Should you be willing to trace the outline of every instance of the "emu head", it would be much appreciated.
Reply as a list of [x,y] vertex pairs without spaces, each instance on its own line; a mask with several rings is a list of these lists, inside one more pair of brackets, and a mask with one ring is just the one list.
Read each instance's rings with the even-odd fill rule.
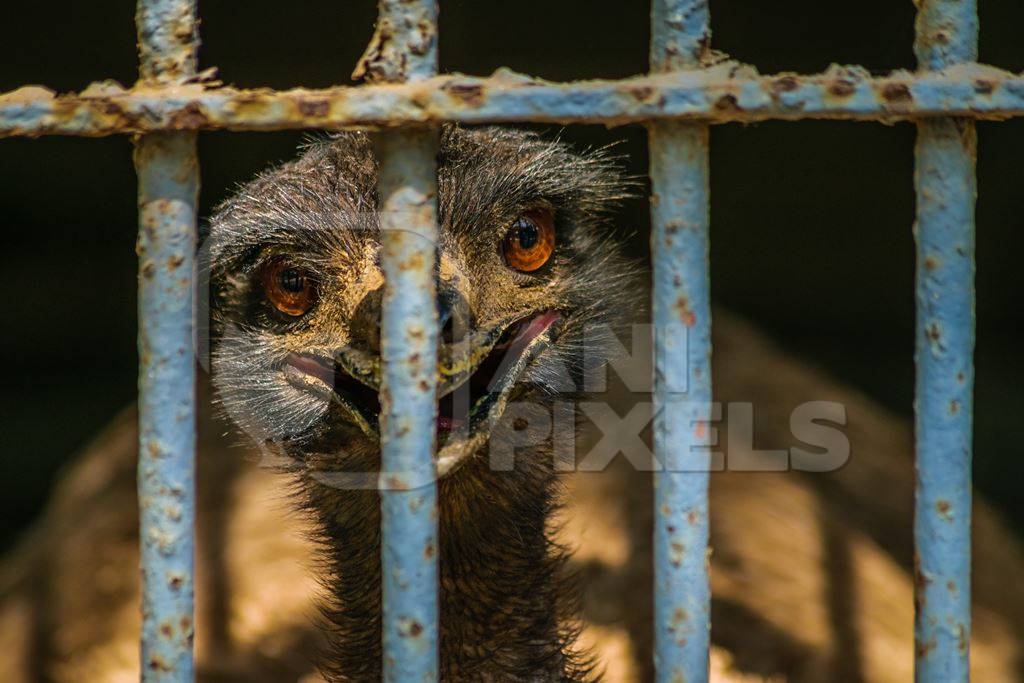
[[[454,463],[482,449],[514,400],[546,405],[556,396],[579,389],[583,366],[603,362],[608,340],[637,301],[632,265],[621,257],[605,225],[609,210],[627,194],[628,187],[603,151],[578,154],[565,145],[522,132],[494,128],[468,130],[451,127],[443,131],[438,155],[439,229],[436,287],[442,332],[439,349],[437,438],[440,463]],[[367,135],[347,133],[311,145],[300,158],[257,177],[219,207],[211,221],[207,241],[214,322],[213,377],[223,409],[250,436],[301,463],[315,453],[331,453],[340,469],[373,467],[379,454],[380,324],[383,286],[375,158]]]

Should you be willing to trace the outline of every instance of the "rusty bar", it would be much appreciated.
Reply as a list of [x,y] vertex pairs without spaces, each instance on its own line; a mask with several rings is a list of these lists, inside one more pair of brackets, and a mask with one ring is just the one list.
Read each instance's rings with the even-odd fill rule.
[[[652,221],[651,245],[653,266],[652,312],[655,325],[654,402],[654,449],[663,469],[654,474],[655,498],[654,556],[655,568],[655,666],[657,681],[707,682],[709,674],[710,620],[710,588],[708,572],[708,490],[710,467],[707,451],[711,402],[711,331],[709,257],[709,130],[708,125],[660,121],[649,126]],[[654,0],[652,7],[651,71],[656,73],[697,67],[708,58],[710,35],[707,0]]]
[[[195,133],[152,133],[137,140],[134,156],[138,176],[139,232],[137,249],[139,258],[139,457],[138,472],[142,589],[141,676],[145,682],[182,683],[194,680],[193,661],[194,520],[195,392],[192,346],[193,323],[192,284],[195,247],[198,174]],[[139,0],[137,12],[141,80],[147,84],[165,86],[181,82],[195,73],[196,29],[195,0]]]
[[[969,681],[971,522],[971,481],[975,319],[974,275],[975,271],[976,135],[974,121],[944,118],[919,122],[916,152],[917,240],[916,294],[917,306],[916,355],[917,368],[915,413],[917,472],[915,519],[915,680],[919,683],[953,683]],[[976,0],[923,0],[919,5],[915,50],[921,71],[939,70],[975,60],[978,52],[978,22]]]
[[384,135],[376,142],[381,165],[379,185],[381,197],[382,265],[386,279],[382,333],[383,378],[382,403],[382,469],[381,473],[384,673],[387,681],[420,681],[437,679],[438,574],[435,464],[437,323],[433,292],[436,239],[436,185],[433,173],[436,153],[436,132],[411,130]]
[[[385,277],[382,325],[382,455],[380,481],[382,520],[383,678],[386,682],[436,681],[438,677],[438,619],[439,609],[437,499],[435,451],[438,323],[434,292],[437,230],[436,162],[437,130],[420,128],[391,132],[375,137],[376,154],[380,162],[378,189],[380,197],[381,262]],[[376,34],[353,75],[375,82],[418,81],[437,73],[437,4],[432,0],[381,0]]]
[[926,73],[899,72],[875,78],[859,67],[834,67],[820,75],[759,75],[752,67],[726,62],[701,70],[656,74],[623,80],[552,83],[506,72],[487,78],[452,75],[405,83],[281,91],[243,90],[190,83],[157,89],[145,83],[127,91],[113,82],[96,83],[81,93],[57,96],[42,87],[25,87],[0,96],[0,136],[57,134],[91,136],[173,130],[227,129],[240,131],[313,128],[384,127],[453,121],[469,124],[493,122],[606,123],[623,124],[670,118],[715,123],[821,119],[898,121],[947,116],[997,120],[1024,116],[1024,77],[984,65],[966,64]]

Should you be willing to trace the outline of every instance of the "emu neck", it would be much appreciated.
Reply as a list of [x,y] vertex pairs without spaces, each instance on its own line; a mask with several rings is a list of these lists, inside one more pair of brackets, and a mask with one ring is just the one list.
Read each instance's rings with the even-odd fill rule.
[[[549,458],[537,455],[518,457],[515,471],[492,472],[484,455],[476,458],[439,482],[440,605],[441,609],[440,655],[442,680],[575,680],[584,677],[588,667],[568,653],[574,635],[571,631],[574,603],[563,572],[566,555],[549,537],[548,518],[554,506],[555,479]],[[331,571],[329,583],[334,605],[326,612],[334,638],[327,672],[338,680],[378,680],[381,670],[381,592],[379,496],[376,491],[341,491],[315,484],[309,489],[311,504],[322,524]]]

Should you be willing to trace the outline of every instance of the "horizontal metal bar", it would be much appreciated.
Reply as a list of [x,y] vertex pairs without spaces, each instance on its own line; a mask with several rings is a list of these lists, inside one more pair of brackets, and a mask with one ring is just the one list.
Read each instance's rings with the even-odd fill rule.
[[379,127],[446,121],[469,123],[531,121],[557,123],[605,122],[612,125],[661,119],[693,120],[714,123],[812,119],[838,119],[894,121],[943,116],[996,119],[1024,116],[1024,76],[977,64],[959,65],[940,72],[919,73],[901,72],[875,78],[859,67],[834,67],[821,75],[758,75],[752,67],[726,62],[705,69],[658,74],[627,79],[553,83],[503,71],[485,79],[454,74],[406,83],[282,91],[237,89],[196,83],[157,88],[144,83],[128,91],[111,82],[95,83],[80,94],[57,95],[43,88],[31,86],[0,95],[0,136],[58,134],[93,136],[154,131],[214,129],[267,130],[312,128]]

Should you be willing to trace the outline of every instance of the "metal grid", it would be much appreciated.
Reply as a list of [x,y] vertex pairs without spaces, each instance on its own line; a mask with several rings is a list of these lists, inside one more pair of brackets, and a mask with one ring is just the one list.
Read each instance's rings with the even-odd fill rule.
[[134,155],[139,177],[140,355],[140,491],[143,583],[142,679],[149,681],[192,680],[194,385],[190,348],[193,322],[191,294],[198,180],[195,130],[252,130],[368,126],[380,129],[383,262],[387,283],[383,329],[385,362],[382,471],[385,677],[390,681],[437,679],[437,571],[434,466],[431,450],[434,373],[414,360],[435,355],[437,326],[432,277],[436,223],[435,147],[437,122],[641,122],[649,126],[651,153],[655,344],[656,453],[666,467],[656,478],[656,658],[659,681],[702,681],[708,677],[709,617],[707,482],[714,463],[694,448],[707,444],[711,397],[708,244],[708,125],[726,122],[777,119],[913,120],[917,122],[917,335],[916,680],[933,682],[967,681],[970,628],[970,484],[974,323],[975,120],[1024,116],[1024,77],[977,63],[977,0],[916,0],[918,71],[873,78],[860,67],[834,67],[822,75],[764,75],[710,52],[708,0],[652,0],[651,74],[626,80],[556,84],[507,73],[489,78],[437,75],[437,0],[381,0],[377,34],[359,66],[370,85],[319,90],[240,90],[206,85],[196,66],[196,0],[138,0],[140,81],[128,91],[108,82],[59,98],[41,88],[25,88],[0,96],[0,136],[140,134]]

